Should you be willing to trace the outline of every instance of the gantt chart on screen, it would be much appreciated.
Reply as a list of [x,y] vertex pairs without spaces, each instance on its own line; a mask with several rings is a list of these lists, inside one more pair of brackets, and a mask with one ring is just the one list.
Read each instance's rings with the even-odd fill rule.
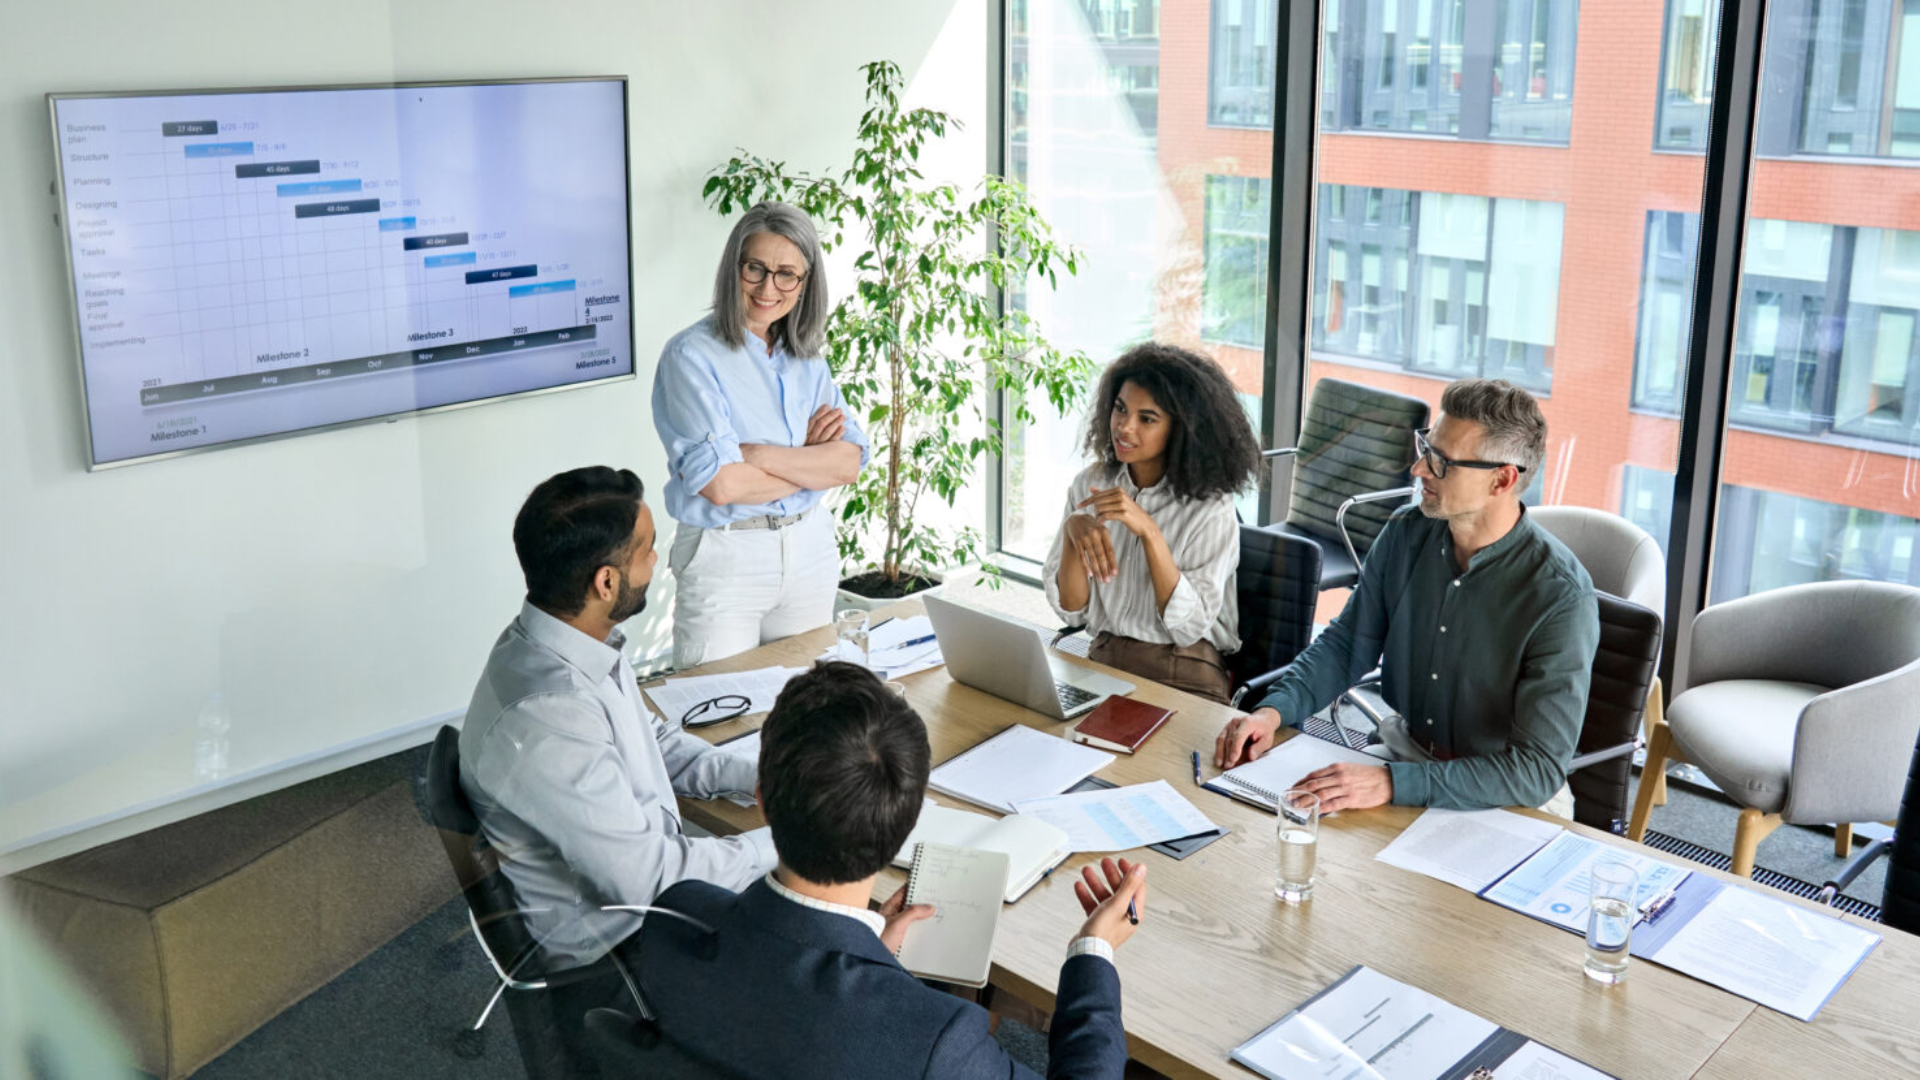
[[94,461],[100,463],[632,373],[624,103],[621,83],[595,81],[442,87],[60,99],[55,104]]

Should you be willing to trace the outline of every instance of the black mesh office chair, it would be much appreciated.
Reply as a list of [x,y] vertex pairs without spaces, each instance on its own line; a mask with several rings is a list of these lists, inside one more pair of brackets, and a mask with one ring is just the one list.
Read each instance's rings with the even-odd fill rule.
[[1322,548],[1306,538],[1244,524],[1240,526],[1240,555],[1236,575],[1236,598],[1241,649],[1225,657],[1232,683],[1231,704],[1238,709],[1247,698],[1256,701],[1312,639],[1313,622],[1321,579]]
[[1359,567],[1394,509],[1413,494],[1414,431],[1427,426],[1431,412],[1426,402],[1412,396],[1324,377],[1315,384],[1297,447],[1265,451],[1266,457],[1292,456],[1293,472],[1288,513],[1279,531],[1314,541],[1323,548],[1321,589],[1351,588],[1358,580]]
[[[579,1050],[583,1004],[577,1013],[569,1002],[617,994],[619,974],[609,960],[557,971],[542,971],[539,946],[528,930],[511,883],[499,868],[496,854],[482,839],[479,823],[459,784],[458,729],[443,725],[429,751],[425,784],[425,808],[429,823],[437,829],[469,910],[471,928],[499,982],[471,1030],[480,1031],[501,997],[506,994],[511,1023],[527,1074],[535,1080],[597,1075],[590,1058]],[[557,996],[550,992],[564,988],[570,992]]]
[[1600,639],[1593,665],[1587,709],[1567,781],[1575,798],[1575,821],[1617,834],[1625,833],[1628,816],[1631,766],[1661,648],[1662,618],[1657,612],[1604,592],[1595,592],[1599,605]]

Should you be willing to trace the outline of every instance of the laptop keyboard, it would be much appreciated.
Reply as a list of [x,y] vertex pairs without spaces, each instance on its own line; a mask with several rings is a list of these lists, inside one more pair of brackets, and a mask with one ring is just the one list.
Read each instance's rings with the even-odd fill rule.
[[1064,713],[1070,713],[1076,708],[1103,696],[1062,681],[1056,681],[1055,686],[1057,697]]

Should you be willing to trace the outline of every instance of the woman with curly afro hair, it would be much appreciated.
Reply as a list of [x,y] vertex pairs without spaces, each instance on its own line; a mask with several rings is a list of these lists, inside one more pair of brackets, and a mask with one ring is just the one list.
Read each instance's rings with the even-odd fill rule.
[[1147,342],[1128,351],[1106,370],[1090,405],[1085,447],[1094,460],[1071,484],[1062,525],[1046,563],[1044,578],[1049,601],[1061,619],[1085,625],[1095,639],[1089,654],[1095,661],[1225,703],[1231,687],[1222,656],[1240,647],[1234,579],[1238,558],[1238,522],[1232,497],[1253,482],[1261,457],[1252,428],[1225,372],[1214,361],[1175,346]]

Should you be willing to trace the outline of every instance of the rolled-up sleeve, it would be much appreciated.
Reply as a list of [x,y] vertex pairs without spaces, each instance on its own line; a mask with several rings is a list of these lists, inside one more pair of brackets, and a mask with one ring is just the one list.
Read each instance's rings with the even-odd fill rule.
[[698,493],[710,484],[722,466],[744,461],[727,399],[711,362],[678,338],[665,348],[657,368],[652,398],[652,411],[655,427],[665,449],[671,474],[690,493]]
[[863,469],[870,459],[871,449],[869,439],[860,421],[849,407],[839,387],[832,380],[830,372],[824,376],[826,394],[826,403],[841,411],[845,420],[842,440],[856,445],[860,450],[860,464]]
[[1183,648],[1208,637],[1221,612],[1228,578],[1236,571],[1239,557],[1238,526],[1231,501],[1223,497],[1192,518],[1173,556],[1181,575],[1161,613],[1163,625],[1175,644]]
[[1067,609],[1062,604],[1057,580],[1063,557],[1067,518],[1077,512],[1076,505],[1084,496],[1081,492],[1081,481],[1077,480],[1069,488],[1064,511],[1042,573],[1043,585],[1048,602],[1058,617],[1069,625],[1084,625],[1087,613],[1092,604],[1092,589],[1087,603],[1078,609]]

